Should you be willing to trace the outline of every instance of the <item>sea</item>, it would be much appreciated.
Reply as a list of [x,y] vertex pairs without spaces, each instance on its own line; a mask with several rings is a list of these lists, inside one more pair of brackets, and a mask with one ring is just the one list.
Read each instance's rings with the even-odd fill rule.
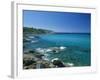
[[[62,46],[67,48],[63,51],[58,52],[60,53],[46,53],[46,58],[50,60],[55,59],[53,58],[58,58],[65,63],[73,63],[75,67],[80,66],[80,67],[83,66],[91,66],[91,34],[89,33],[55,33],[53,34],[44,34],[38,35],[38,38],[34,40],[34,39],[35,38],[31,38],[29,42],[24,42],[23,45],[25,46],[23,50],[31,50],[39,48],[44,48],[57,47],[61,47]],[[32,37],[32,35],[30,36]]]

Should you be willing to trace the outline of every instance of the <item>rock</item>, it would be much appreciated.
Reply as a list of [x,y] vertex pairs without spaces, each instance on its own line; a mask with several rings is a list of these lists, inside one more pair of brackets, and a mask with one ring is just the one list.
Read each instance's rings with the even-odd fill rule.
[[66,49],[66,47],[62,46],[60,47],[56,47],[44,48],[38,48],[37,47],[36,52],[43,53],[43,54],[46,53],[51,52],[55,53],[59,53],[61,51]]
[[26,54],[23,54],[23,59],[26,60],[30,60],[34,59],[34,58],[33,54],[28,54],[30,53]]
[[36,69],[36,63],[34,63],[28,66],[24,66],[24,69]]
[[42,61],[37,61],[36,68],[40,69],[41,68],[50,68],[50,62],[45,60],[40,60]]
[[35,53],[35,51],[34,50],[30,50],[29,53]]
[[34,63],[36,63],[36,61],[32,60],[28,60],[30,59],[26,60],[24,58],[23,62],[24,66],[28,66]]
[[59,53],[60,49],[59,51],[59,47],[52,47],[51,49],[53,53]]
[[59,50],[52,50],[53,53],[59,53]]
[[24,66],[28,66],[34,63],[36,63],[36,62],[33,55],[31,54],[24,54],[23,57],[23,64]]
[[43,59],[41,58],[45,55],[42,54],[38,54],[38,53],[34,55],[36,57],[40,59]]
[[49,64],[50,68],[55,68],[56,66],[52,63]]
[[61,51],[65,50],[67,48],[63,46],[59,47],[52,47],[51,50],[53,53],[59,53]]
[[65,67],[65,66],[62,61],[57,58],[56,58],[52,60],[52,62],[55,66],[60,67]]

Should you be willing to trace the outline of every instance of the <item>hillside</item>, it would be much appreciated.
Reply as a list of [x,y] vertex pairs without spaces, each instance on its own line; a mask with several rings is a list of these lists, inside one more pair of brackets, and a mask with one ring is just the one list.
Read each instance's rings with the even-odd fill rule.
[[42,34],[53,33],[53,31],[44,29],[39,29],[33,28],[23,27],[23,33],[26,34],[30,33],[29,34],[31,33],[32,34]]

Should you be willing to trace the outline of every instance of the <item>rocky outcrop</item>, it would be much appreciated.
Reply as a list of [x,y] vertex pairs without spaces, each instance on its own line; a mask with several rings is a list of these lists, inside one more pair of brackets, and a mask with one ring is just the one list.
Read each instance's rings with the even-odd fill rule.
[[75,65],[72,63],[66,63],[66,64],[58,58],[55,58],[51,60],[48,60],[48,58],[46,56],[48,52],[51,53],[59,53],[61,51],[66,50],[66,47],[60,46],[62,47],[57,47],[43,48],[39,48],[32,50],[26,51],[23,55],[23,68],[26,69],[36,69],[45,68],[49,68],[64,67],[71,67]]
[[52,61],[53,64],[57,67],[65,67],[65,66],[62,61],[57,58],[54,58]]
[[38,48],[34,51],[41,53],[49,53],[47,52],[56,53],[60,53],[58,52],[66,50],[67,47],[61,46],[59,47],[55,47],[43,48]]

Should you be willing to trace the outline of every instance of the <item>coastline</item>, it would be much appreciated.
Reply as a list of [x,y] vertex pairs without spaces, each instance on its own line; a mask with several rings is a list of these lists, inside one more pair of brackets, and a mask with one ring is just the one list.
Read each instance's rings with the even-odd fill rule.
[[[23,62],[24,66],[23,64],[23,69],[38,69],[47,68],[51,68],[64,67],[71,67],[75,65],[72,63],[65,63],[58,58],[53,58],[55,59],[50,60],[47,58],[46,57],[46,53],[47,55],[46,51],[45,53],[34,51],[33,50],[28,52],[23,54]],[[49,48],[49,51],[47,48],[47,52],[51,52]],[[60,48],[65,49],[63,47]],[[58,53],[56,52],[55,52],[56,54]],[[54,48],[54,50],[55,50],[55,49]]]
[[[90,64],[90,62],[86,66],[86,63],[81,63],[81,58],[80,53],[82,55],[87,53],[88,54],[90,50],[91,49],[87,49],[81,48],[82,47],[89,45],[90,43],[90,40],[89,42],[89,44],[85,43],[84,42],[83,40],[87,40],[88,39],[84,37],[87,37],[88,35],[89,41],[90,39],[89,36],[90,38],[90,33],[66,33],[62,32],[64,33],[52,32],[54,33],[44,33],[38,34],[28,33],[23,36],[24,40],[23,38],[23,43],[26,44],[26,43],[30,45],[26,45],[26,50],[28,46],[33,46],[32,48],[27,51],[24,50],[23,54],[24,55],[28,55],[25,57],[23,57],[23,64],[24,64],[23,68],[26,69],[34,69],[51,68],[64,67],[68,67],[89,66]],[[61,58],[65,57],[63,58],[67,60],[68,61],[65,61]],[[57,62],[55,63],[51,62],[54,60]],[[80,44],[81,44],[81,47],[78,47]],[[25,46],[24,44],[23,49],[25,48]],[[82,57],[86,56],[88,55],[85,55]],[[31,55],[32,57],[29,56]],[[90,61],[89,59],[87,60]],[[66,56],[63,56],[64,55]],[[75,56],[77,57],[74,57]],[[49,59],[50,58],[52,59]]]

